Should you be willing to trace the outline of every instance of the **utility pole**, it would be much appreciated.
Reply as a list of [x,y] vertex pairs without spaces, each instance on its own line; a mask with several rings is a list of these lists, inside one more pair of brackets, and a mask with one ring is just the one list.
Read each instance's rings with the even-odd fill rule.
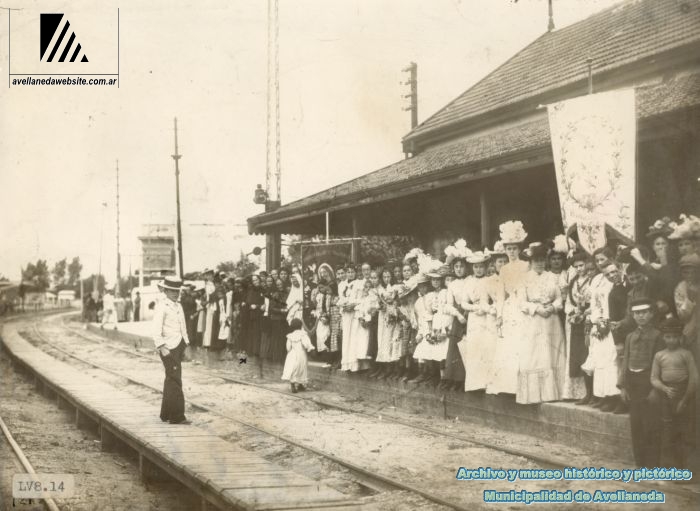
[[410,85],[410,93],[402,97],[410,99],[410,106],[404,108],[404,111],[411,111],[411,129],[415,128],[418,123],[418,104],[417,81],[417,65],[415,62],[411,62],[409,66],[401,71],[410,73],[409,80],[403,83],[406,85]]
[[183,263],[182,240],[181,220],[180,211],[180,201],[179,178],[179,159],[183,156],[178,153],[177,124],[177,118],[174,118],[175,144],[175,154],[171,155],[175,162],[176,192],[177,222],[177,233],[179,272],[180,279],[184,274]]
[[548,32],[552,32],[555,28],[553,10],[553,0],[548,0],[548,9],[549,15],[548,28]]
[[118,158],[116,161],[116,226],[117,224],[116,233],[117,261],[116,272],[115,296],[117,299],[120,295],[121,262],[120,247],[120,206],[119,183],[119,173]]

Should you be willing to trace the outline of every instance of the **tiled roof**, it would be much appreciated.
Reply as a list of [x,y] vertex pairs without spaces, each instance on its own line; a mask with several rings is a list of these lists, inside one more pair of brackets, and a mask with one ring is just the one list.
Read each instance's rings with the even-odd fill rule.
[[700,2],[696,0],[628,0],[563,29],[545,33],[471,88],[419,125],[405,136],[405,140],[412,139],[480,115],[588,78],[586,59],[591,57],[594,75],[674,48],[700,41]]
[[[484,162],[519,153],[528,149],[550,146],[550,135],[547,115],[543,115],[514,126],[507,127],[488,133],[480,133],[443,145],[431,147],[414,157],[400,161],[352,180],[285,205],[274,211],[257,215],[249,219],[249,226],[253,227],[270,219],[278,219],[321,206],[330,210],[342,204],[356,194],[368,195],[386,185],[409,181],[431,174],[436,174],[475,163]],[[700,105],[700,73],[677,77],[669,82],[636,88],[636,100],[637,118],[643,119],[689,107]]]

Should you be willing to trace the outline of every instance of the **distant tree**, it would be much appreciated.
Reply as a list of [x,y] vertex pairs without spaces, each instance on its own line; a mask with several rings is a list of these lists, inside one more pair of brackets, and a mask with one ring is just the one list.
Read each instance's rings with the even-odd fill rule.
[[241,250],[238,261],[225,261],[218,264],[216,268],[219,272],[233,273],[236,277],[244,277],[257,271],[259,268],[257,264],[249,259],[247,255]]
[[53,283],[54,287],[64,284],[66,278],[67,262],[66,258],[56,262],[52,270]]
[[[96,275],[93,274],[83,279],[83,288],[86,295],[93,292],[94,288],[95,279]],[[97,280],[98,290],[104,290],[105,286],[105,281],[104,276],[100,275]]]
[[0,274],[0,282],[9,282],[9,279],[4,276],[5,275]]
[[71,262],[67,267],[68,275],[68,284],[71,286],[77,286],[79,283],[80,274],[83,267],[80,261],[80,257],[74,257]]
[[26,282],[30,282],[35,286],[43,290],[48,289],[50,284],[50,275],[47,262],[48,261],[39,259],[35,264],[29,262],[22,272],[22,280]]

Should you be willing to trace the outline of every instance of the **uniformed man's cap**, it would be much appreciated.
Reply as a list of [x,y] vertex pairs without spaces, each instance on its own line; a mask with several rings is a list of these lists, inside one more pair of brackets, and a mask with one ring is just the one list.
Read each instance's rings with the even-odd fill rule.
[[649,310],[653,308],[653,303],[651,299],[645,298],[638,298],[630,301],[630,308],[632,312],[637,312],[642,311]]

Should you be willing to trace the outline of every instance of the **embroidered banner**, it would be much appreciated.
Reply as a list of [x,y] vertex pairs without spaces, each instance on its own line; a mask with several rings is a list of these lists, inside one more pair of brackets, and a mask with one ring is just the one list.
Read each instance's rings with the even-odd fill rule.
[[635,238],[635,181],[636,177],[635,166],[636,122],[634,89],[627,89],[583,96],[549,105],[548,110],[551,139],[562,218],[565,229],[576,223],[579,240],[583,248],[589,253],[606,244],[605,229],[606,223],[631,239]]

